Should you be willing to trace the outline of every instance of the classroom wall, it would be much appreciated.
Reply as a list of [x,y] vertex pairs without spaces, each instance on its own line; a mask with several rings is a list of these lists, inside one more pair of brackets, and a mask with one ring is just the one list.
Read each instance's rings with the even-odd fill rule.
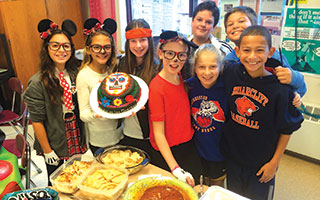
[[84,38],[81,33],[83,25],[83,21],[81,11],[80,0],[17,0],[15,1],[0,1],[0,33],[5,34],[8,42],[12,62],[15,74],[23,83],[24,89],[27,87],[27,83],[31,76],[35,74],[38,70],[40,49],[42,41],[39,36],[37,29],[38,22],[44,18],[48,18],[59,25],[60,28],[64,19],[70,19],[74,21],[78,29],[78,33],[73,38],[76,49],[81,47],[82,49],[84,42]]
[[[287,149],[294,152],[320,161],[320,150],[319,146],[320,136],[319,132],[320,128],[320,120],[306,116],[301,128],[292,135],[288,145]],[[318,116],[320,113],[320,94],[319,90],[320,86],[320,75],[308,73],[303,73],[307,87],[307,92],[302,99],[303,104],[309,108],[308,111],[313,111],[316,109],[319,111]],[[312,8],[310,7],[319,8],[320,5],[318,0],[308,0],[306,4],[298,4],[298,8]]]

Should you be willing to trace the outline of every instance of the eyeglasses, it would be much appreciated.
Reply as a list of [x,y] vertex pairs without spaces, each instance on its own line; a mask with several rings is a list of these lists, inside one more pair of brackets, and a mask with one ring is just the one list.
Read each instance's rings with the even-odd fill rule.
[[163,50],[164,56],[166,59],[171,60],[175,58],[176,55],[177,57],[180,61],[186,61],[188,57],[188,53],[186,52],[177,52],[169,50]]
[[103,46],[96,44],[92,45],[90,45],[89,48],[95,53],[101,53],[102,49],[106,52],[110,52],[112,48],[113,47],[109,44]]
[[61,45],[64,50],[65,51],[70,52],[72,49],[72,45],[70,43],[66,42],[67,43],[52,42],[48,42],[48,45],[50,49],[54,51],[58,51],[60,49]]

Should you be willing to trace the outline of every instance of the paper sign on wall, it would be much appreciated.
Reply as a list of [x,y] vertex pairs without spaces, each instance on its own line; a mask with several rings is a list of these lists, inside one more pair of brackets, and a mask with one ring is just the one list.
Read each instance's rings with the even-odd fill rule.
[[[284,21],[284,27],[282,31],[282,50],[289,62],[293,69],[304,72],[320,74],[320,12],[320,8],[297,8],[297,22],[295,14],[296,14],[295,8],[287,8]],[[295,25],[297,27],[295,30]]]

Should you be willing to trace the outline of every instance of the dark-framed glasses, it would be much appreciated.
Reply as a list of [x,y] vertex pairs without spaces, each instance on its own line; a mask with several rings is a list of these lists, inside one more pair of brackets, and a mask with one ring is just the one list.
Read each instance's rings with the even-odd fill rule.
[[186,61],[188,57],[188,53],[186,52],[177,52],[169,50],[162,50],[164,54],[164,57],[169,60],[171,60],[175,58],[176,55],[177,57],[180,61]]
[[110,52],[112,48],[113,47],[109,44],[103,46],[96,44],[92,44],[94,45],[90,45],[89,48],[95,53],[101,53],[102,49],[106,52]]
[[48,42],[48,45],[50,49],[54,51],[58,51],[60,49],[61,45],[65,52],[66,51],[70,52],[72,50],[72,46],[71,43],[67,42],[63,43],[55,42]]

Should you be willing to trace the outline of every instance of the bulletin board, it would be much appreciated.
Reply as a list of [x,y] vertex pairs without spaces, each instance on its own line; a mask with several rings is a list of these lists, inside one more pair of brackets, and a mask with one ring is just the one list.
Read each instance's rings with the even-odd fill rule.
[[316,74],[320,74],[320,12],[320,8],[297,8],[297,12],[293,7],[287,7],[284,20],[284,25],[282,31],[282,41],[281,45],[282,51],[285,55],[293,69],[303,72],[313,73]]
[[277,48],[280,47],[281,39],[281,34],[282,18],[284,17],[280,16],[261,16],[261,22],[260,24],[265,27],[269,30],[272,36],[272,46]]

